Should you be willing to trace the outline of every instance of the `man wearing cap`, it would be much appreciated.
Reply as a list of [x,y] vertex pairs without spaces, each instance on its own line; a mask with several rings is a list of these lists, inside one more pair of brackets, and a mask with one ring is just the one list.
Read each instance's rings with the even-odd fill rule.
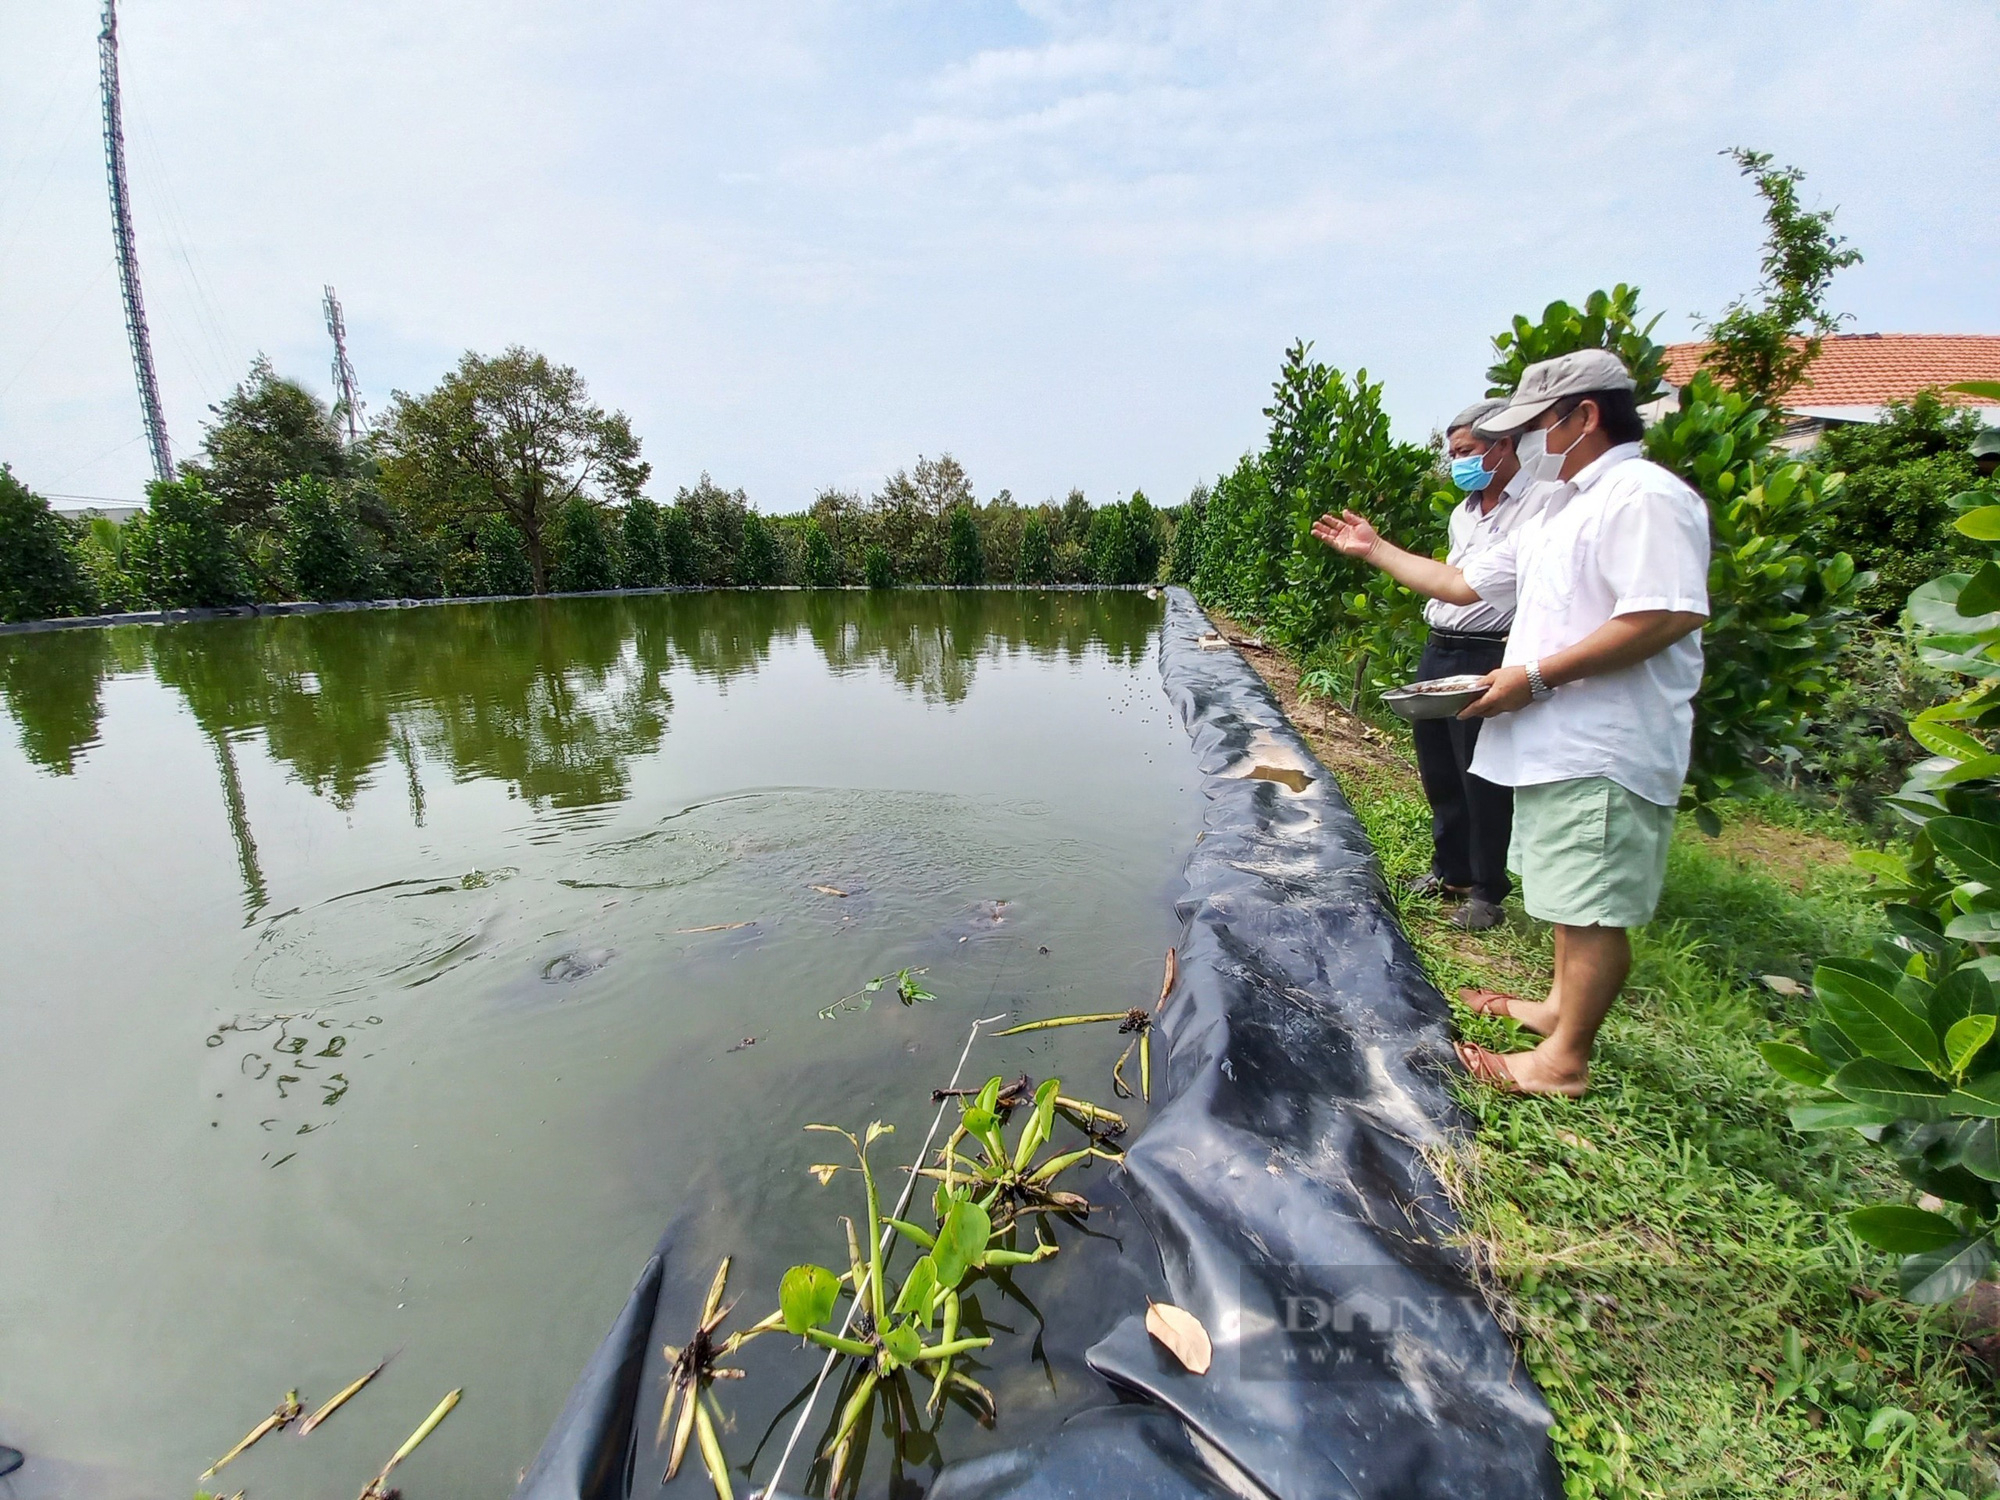
[[1703,671],[1698,630],[1708,616],[1709,517],[1702,498],[1670,472],[1642,458],[1633,378],[1609,350],[1584,350],[1529,366],[1508,405],[1474,424],[1481,434],[1514,435],[1518,461],[1529,479],[1561,482],[1506,544],[1459,568],[1394,548],[1359,514],[1321,518],[1314,535],[1347,555],[1363,558],[1419,592],[1460,604],[1512,590],[1516,607],[1504,661],[1463,716],[1485,720],[1474,761],[1475,774],[1515,789],[1513,852],[1528,913],[1555,924],[1555,979],[1544,1001],[1470,990],[1464,998],[1479,1013],[1506,1015],[1545,1038],[1532,1052],[1503,1055],[1460,1042],[1460,1058],[1477,1079],[1506,1089],[1577,1096],[1586,1091],[1595,1036],[1630,970],[1628,929],[1650,920],[1661,892],[1674,817],[1691,749],[1692,701]]
[[[1482,930],[1499,924],[1511,885],[1507,870],[1514,793],[1470,771],[1481,723],[1476,719],[1420,720],[1412,727],[1419,773],[1432,814],[1433,858],[1430,870],[1410,887],[1417,894],[1467,897],[1449,920],[1466,930]],[[1466,495],[1450,516],[1447,562],[1464,572],[1474,559],[1507,542],[1539,504],[1516,460],[1512,438],[1477,435],[1474,424],[1506,407],[1505,400],[1485,400],[1463,410],[1447,426],[1446,441],[1453,482]],[[1417,672],[1420,680],[1460,675],[1483,676],[1501,666],[1513,607],[1512,590],[1495,587],[1470,605],[1433,598],[1424,609],[1430,632]]]

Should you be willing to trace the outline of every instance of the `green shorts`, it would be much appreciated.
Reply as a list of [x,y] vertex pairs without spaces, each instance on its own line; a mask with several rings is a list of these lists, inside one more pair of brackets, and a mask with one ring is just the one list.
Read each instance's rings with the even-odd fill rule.
[[1661,896],[1676,810],[1653,803],[1604,777],[1593,777],[1516,787],[1510,865],[1520,876],[1524,906],[1531,917],[1563,925],[1631,928],[1650,921]]

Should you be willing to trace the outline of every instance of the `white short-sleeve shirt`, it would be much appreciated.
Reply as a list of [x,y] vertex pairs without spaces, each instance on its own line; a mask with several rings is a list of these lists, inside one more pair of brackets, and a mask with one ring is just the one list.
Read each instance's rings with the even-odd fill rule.
[[[1702,497],[1669,471],[1641,457],[1639,443],[1609,449],[1554,495],[1545,508],[1516,531],[1510,545],[1479,556],[1465,576],[1475,592],[1509,574],[1517,605],[1504,663],[1525,664],[1577,643],[1616,616],[1653,610],[1709,614],[1710,517]],[[1516,787],[1601,775],[1659,806],[1677,805],[1690,756],[1694,697],[1704,670],[1699,630],[1637,665],[1561,685],[1548,698],[1484,721],[1472,770],[1486,780]]]
[[[1447,563],[1463,571],[1475,565],[1473,559],[1506,545],[1524,523],[1542,510],[1553,485],[1531,483],[1518,470],[1491,511],[1483,511],[1479,494],[1470,494],[1450,513]],[[1511,572],[1504,577],[1489,576],[1488,587],[1477,602],[1463,606],[1432,598],[1424,608],[1425,620],[1434,628],[1477,633],[1506,632],[1514,615],[1515,596]]]

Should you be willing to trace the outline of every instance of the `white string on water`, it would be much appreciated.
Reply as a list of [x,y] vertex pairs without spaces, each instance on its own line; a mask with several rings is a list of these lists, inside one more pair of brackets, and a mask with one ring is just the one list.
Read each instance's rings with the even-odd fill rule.
[[[919,1172],[952,1099],[949,1091],[958,1089],[960,1076],[980,1027],[1005,1018],[1005,1013],[975,1020],[922,1148],[912,1166],[904,1189],[891,1216],[898,1219],[903,1218],[919,1179]],[[775,1500],[782,1475],[810,1417],[819,1396],[837,1360],[846,1356],[829,1349],[804,1408],[799,1414],[771,1477],[761,1490],[753,1492],[753,1500]],[[842,1339],[847,1336],[868,1289],[871,1272],[864,1272],[840,1329]],[[887,1251],[895,1231],[892,1227],[884,1227],[877,1253]]]

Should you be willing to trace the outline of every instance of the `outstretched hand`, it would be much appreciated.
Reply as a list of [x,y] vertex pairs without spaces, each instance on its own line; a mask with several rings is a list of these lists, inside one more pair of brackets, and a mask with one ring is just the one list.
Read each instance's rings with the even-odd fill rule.
[[1325,513],[1313,526],[1312,533],[1318,540],[1344,555],[1366,560],[1381,543],[1380,535],[1368,520],[1352,510],[1345,510],[1340,518]]

